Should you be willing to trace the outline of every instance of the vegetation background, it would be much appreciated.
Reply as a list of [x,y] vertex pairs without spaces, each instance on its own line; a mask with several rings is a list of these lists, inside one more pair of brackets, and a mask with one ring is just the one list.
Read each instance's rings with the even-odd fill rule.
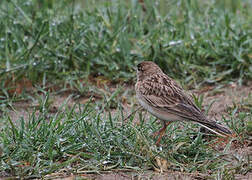
[[[161,0],[155,1],[133,0],[129,1],[111,0],[85,0],[36,1],[30,0],[2,0],[0,4],[0,147],[0,177],[36,178],[60,176],[75,175],[81,176],[105,172],[123,172],[142,178],[151,169],[151,177],[156,177],[155,172],[175,172],[194,178],[234,179],[239,176],[251,177],[251,160],[252,98],[251,94],[252,62],[252,2],[248,0],[188,0]],[[196,89],[195,103],[209,113],[216,94],[224,93],[235,86],[246,91],[230,95],[231,99],[228,108],[224,102],[220,105],[226,108],[219,116],[220,121],[234,131],[234,137],[225,139],[225,143],[217,137],[204,138],[198,130],[198,125],[192,124],[175,123],[169,127],[160,147],[155,146],[155,139],[150,135],[161,127],[155,118],[142,111],[133,113],[138,106],[134,97],[135,65],[144,60],[154,60],[169,76],[177,80],[186,89]],[[214,99],[208,102],[202,93],[208,94]],[[130,118],[125,119],[131,113]]]

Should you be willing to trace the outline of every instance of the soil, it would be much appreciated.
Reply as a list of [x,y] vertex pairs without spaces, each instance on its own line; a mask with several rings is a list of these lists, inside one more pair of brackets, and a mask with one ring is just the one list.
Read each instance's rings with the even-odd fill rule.
[[[149,180],[147,179],[156,180],[195,180],[195,179],[199,180],[214,179],[207,174],[195,173],[186,173],[180,172],[168,171],[161,173],[152,171],[138,172],[122,172],[118,171],[120,172],[105,172],[101,174],[86,174],[74,175],[66,176],[57,174],[51,175],[46,176],[45,178],[51,179],[55,179],[60,180],[60,179],[67,180],[84,179],[88,179],[93,180],[93,179],[98,180]],[[252,173],[248,173],[245,175],[235,175],[235,179],[238,180],[248,180],[252,179]]]

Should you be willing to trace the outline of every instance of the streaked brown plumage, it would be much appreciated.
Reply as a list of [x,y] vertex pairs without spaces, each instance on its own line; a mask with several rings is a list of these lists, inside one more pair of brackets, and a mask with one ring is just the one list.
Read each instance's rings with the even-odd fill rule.
[[192,121],[198,123],[204,127],[220,135],[227,135],[232,134],[230,130],[218,124],[214,121],[208,119],[204,114],[194,103],[191,97],[173,80],[165,74],[162,71],[154,62],[149,61],[145,61],[137,64],[137,82],[135,86],[136,94],[137,98],[139,102],[145,109],[158,118],[163,121],[164,127],[160,131],[155,134],[161,135],[157,141],[158,145],[164,133],[166,128],[170,122],[177,121]]

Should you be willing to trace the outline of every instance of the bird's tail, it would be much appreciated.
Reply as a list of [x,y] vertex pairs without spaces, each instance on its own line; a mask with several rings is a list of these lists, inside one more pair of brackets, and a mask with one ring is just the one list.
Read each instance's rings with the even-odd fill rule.
[[223,126],[216,123],[217,122],[212,121],[202,122],[202,121],[197,123],[201,124],[204,127],[213,132],[221,136],[228,136],[232,135],[232,132],[227,128]]

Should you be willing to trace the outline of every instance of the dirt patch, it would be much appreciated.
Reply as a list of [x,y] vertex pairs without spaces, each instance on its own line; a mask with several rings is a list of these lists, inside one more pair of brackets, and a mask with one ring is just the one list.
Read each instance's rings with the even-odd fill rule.
[[[94,180],[92,179],[99,180],[134,180],[142,179],[163,180],[175,180],[179,179],[190,180],[196,180],[194,179],[201,180],[212,179],[214,178],[208,175],[209,174],[195,173],[189,173],[175,172],[169,171],[161,173],[156,172],[152,171],[138,172],[122,172],[118,171],[120,172],[107,172],[100,174],[85,174],[65,176],[63,175],[53,174],[45,176],[45,179],[54,179],[61,180],[59,179],[68,180],[72,180],[80,178],[81,179],[85,179]],[[252,179],[252,173],[248,173],[247,175],[236,175],[233,177],[237,180],[247,180]]]
[[[252,91],[252,81],[249,81],[246,86],[238,86],[237,84],[233,83],[229,85],[225,86],[221,88],[215,87],[205,87],[199,90],[194,90],[190,92],[199,95],[204,94],[204,100],[203,105],[204,107],[208,106],[212,101],[213,103],[208,114],[211,119],[221,119],[222,116],[227,114],[229,108],[235,105],[239,105],[248,98],[249,95]],[[50,97],[50,113],[58,112],[57,111],[65,102],[69,107],[73,107],[77,103],[83,104],[87,103],[90,99],[86,96],[75,99],[70,97],[71,93],[67,93],[56,95]],[[15,111],[10,111],[9,114],[12,120],[16,120],[21,117],[28,119],[29,114],[34,108],[38,109],[39,104],[35,102],[16,102],[14,106]],[[129,92],[125,95],[121,95],[121,99],[125,117],[131,113],[134,105],[138,105],[134,95],[134,86],[126,86],[124,92]],[[97,95],[92,98],[93,102],[101,100],[101,96]],[[113,91],[114,87],[111,87],[110,90]],[[113,108],[111,111],[114,112]]]
[[251,81],[245,86],[238,86],[237,84],[233,83],[224,87],[221,88],[211,87],[210,90],[205,91],[204,89],[199,91],[196,91],[197,94],[201,94],[204,93],[204,97],[205,95],[203,106],[207,106],[212,102],[214,102],[208,114],[210,118],[222,119],[220,118],[224,115],[226,115],[230,107],[242,105],[241,104],[246,102],[249,95],[252,91],[252,81]]

